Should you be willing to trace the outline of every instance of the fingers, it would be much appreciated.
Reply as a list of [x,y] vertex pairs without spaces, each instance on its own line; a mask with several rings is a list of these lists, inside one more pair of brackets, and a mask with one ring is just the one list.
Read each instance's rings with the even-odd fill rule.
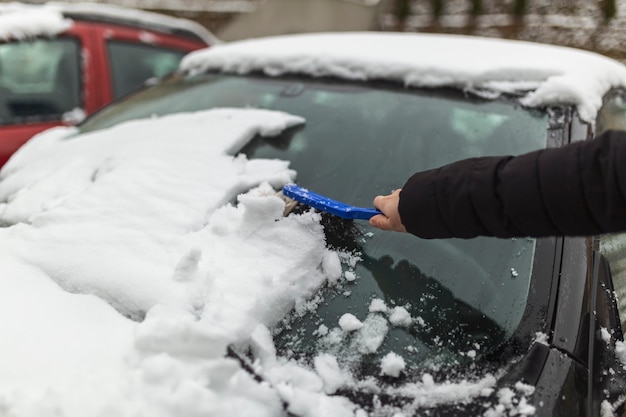
[[371,226],[378,228],[382,230],[391,230],[391,226],[390,222],[388,218],[381,214],[374,216],[370,218],[369,222]]
[[400,190],[394,190],[392,193],[386,196],[376,196],[373,203],[376,208],[383,213],[370,218],[370,225],[378,228],[382,230],[392,230],[402,232],[407,232],[401,221],[398,209]]
[[391,211],[397,210],[397,206],[399,198],[399,194],[400,190],[394,190],[391,194],[384,196],[380,195],[375,197],[373,201],[374,207],[381,211],[388,217]]

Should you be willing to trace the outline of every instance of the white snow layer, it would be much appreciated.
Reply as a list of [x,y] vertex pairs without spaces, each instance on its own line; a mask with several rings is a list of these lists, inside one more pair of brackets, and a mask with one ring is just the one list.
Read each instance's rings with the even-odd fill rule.
[[[0,5],[0,41],[13,40],[18,40],[40,36],[54,36],[63,32],[72,26],[72,21],[63,17],[60,12],[41,8],[31,8],[25,9],[14,7],[9,8],[5,6]],[[8,5],[15,5],[11,3]]]
[[465,89],[486,89],[499,92],[524,91],[532,90],[523,97],[522,104],[533,107],[566,103],[576,105],[581,117],[591,123],[602,103],[602,96],[613,87],[626,87],[626,67],[616,61],[595,53],[563,47],[500,39],[411,33],[365,33],[328,33],[281,36],[234,42],[191,53],[182,60],[180,69],[193,73],[212,70],[234,73],[262,71],[268,74],[299,73],[315,76],[331,76],[354,80],[382,79],[400,82],[408,86],[430,87],[449,86]]
[[14,2],[0,4],[0,40],[11,38],[16,39],[38,36],[54,36],[68,29],[71,25],[71,21],[63,18],[63,13],[70,13],[75,16],[97,16],[102,18],[119,20],[154,27],[181,29],[194,33],[208,45],[216,44],[220,42],[213,34],[201,25],[191,20],[132,8],[94,2],[78,2],[74,3],[54,2],[48,2],[40,5]]
[[[284,205],[269,184],[279,187],[295,177],[285,161],[253,160],[227,155],[257,134],[273,135],[304,120],[278,112],[224,109],[126,123],[107,130],[68,139],[75,130],[61,127],[31,140],[2,171],[0,221],[13,226],[0,228],[0,313],[0,331],[4,336],[0,351],[0,409],[12,416],[174,415],[236,415],[267,416],[280,414],[281,406],[277,392],[255,381],[234,360],[223,358],[227,343],[246,341],[257,325],[272,325],[300,300],[306,298],[326,280],[320,266],[326,250],[318,216],[310,213],[282,218]],[[228,204],[239,192],[258,187],[238,197],[238,206]],[[124,316],[139,318],[145,314],[144,322],[133,322]]]

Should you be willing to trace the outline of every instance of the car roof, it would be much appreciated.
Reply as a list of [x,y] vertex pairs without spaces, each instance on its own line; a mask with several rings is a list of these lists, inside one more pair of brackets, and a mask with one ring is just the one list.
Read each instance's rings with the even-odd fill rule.
[[225,43],[217,47],[191,53],[181,63],[180,70],[188,72],[220,71],[234,73],[262,72],[272,75],[289,73],[336,77],[354,80],[386,80],[419,87],[450,87],[494,93],[523,93],[522,103],[532,107],[559,104],[575,104],[583,121],[593,121],[605,95],[611,88],[626,87],[626,67],[619,62],[595,53],[571,48],[527,42],[467,36],[413,33],[367,32],[350,33],[344,32],[279,36]]
[[41,5],[37,5],[17,3],[0,3],[0,40],[14,38],[18,39],[37,36],[55,36],[69,28],[72,20],[103,22],[129,26],[166,33],[170,33],[201,41],[209,45],[213,45],[221,42],[212,33],[201,25],[191,20],[174,17],[158,13],[112,5],[93,3],[72,3],[51,2]]

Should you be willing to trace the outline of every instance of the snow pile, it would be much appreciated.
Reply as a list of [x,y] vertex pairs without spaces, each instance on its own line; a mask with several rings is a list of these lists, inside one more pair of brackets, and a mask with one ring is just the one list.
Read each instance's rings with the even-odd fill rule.
[[324,33],[273,37],[262,39],[239,41],[192,53],[181,62],[180,70],[192,73],[214,70],[231,73],[244,73],[262,71],[270,75],[297,73],[315,76],[330,76],[354,80],[366,80],[381,79],[399,82],[407,86],[430,87],[448,86],[466,89],[487,89],[498,92],[531,91],[521,101],[527,106],[541,106],[566,103],[576,105],[582,118],[591,123],[601,105],[603,95],[614,87],[626,87],[626,68],[618,62],[594,53],[562,47],[517,41],[444,35],[395,33]]
[[15,3],[10,3],[6,5],[0,5],[0,41],[25,39],[40,36],[55,36],[69,29],[73,24],[71,20],[66,18],[58,11],[46,8],[24,7]]
[[340,317],[339,321],[339,325],[341,329],[345,332],[351,332],[363,328],[363,323],[351,313],[345,313]]
[[412,323],[412,319],[409,312],[405,308],[400,306],[395,306],[390,315],[389,320],[394,326],[409,327]]
[[[257,134],[273,135],[303,119],[270,111],[224,109],[126,123],[111,129],[68,139],[74,129],[60,128],[33,139],[2,171],[0,219],[11,226],[0,229],[1,276],[0,331],[6,335],[0,353],[0,398],[9,415],[58,415],[62,416],[111,415],[238,415],[271,416],[280,414],[281,404],[277,391],[255,381],[237,362],[224,357],[227,343],[245,343],[258,325],[271,326],[298,302],[310,296],[326,279],[320,266],[326,251],[318,215],[310,213],[282,218],[283,204],[269,184],[280,186],[295,176],[284,161],[247,159],[227,155]],[[256,187],[240,197],[238,206],[228,204],[239,192]],[[141,323],[126,319],[146,317]]]
[[403,358],[399,355],[393,352],[389,352],[381,361],[381,374],[390,376],[394,377],[398,377],[405,368],[405,362]]

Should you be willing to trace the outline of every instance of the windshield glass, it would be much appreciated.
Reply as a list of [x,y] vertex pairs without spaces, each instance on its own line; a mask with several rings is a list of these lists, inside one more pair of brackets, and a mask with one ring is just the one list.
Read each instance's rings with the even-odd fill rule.
[[[353,83],[298,77],[229,76],[211,74],[170,80],[105,110],[81,126],[82,132],[103,128],[127,119],[219,107],[256,107],[283,111],[305,117],[306,125],[285,132],[279,139],[266,140],[258,136],[241,151],[251,158],[277,158],[291,161],[299,184],[321,194],[355,205],[369,207],[374,196],[391,192],[414,172],[432,168],[463,158],[486,155],[517,154],[546,146],[548,117],[544,111],[523,108],[514,102],[487,100],[448,90],[413,90],[382,83]],[[324,288],[308,306],[301,306],[274,331],[278,350],[284,355],[305,361],[323,352],[332,353],[357,373],[380,375],[380,359],[390,352],[402,355],[409,369],[418,371],[426,367],[473,362],[495,352],[507,342],[519,324],[526,306],[535,248],[535,240],[482,238],[470,239],[422,240],[410,235],[378,231],[369,227],[366,222],[345,222],[331,217],[324,222],[328,244],[339,253],[343,271],[341,280]],[[363,324],[356,332],[341,331],[340,320],[347,321],[351,314]]]
[[39,39],[37,40],[16,42],[0,44],[0,124],[18,124],[62,120],[65,113],[81,107],[79,46],[77,41],[70,39]]

